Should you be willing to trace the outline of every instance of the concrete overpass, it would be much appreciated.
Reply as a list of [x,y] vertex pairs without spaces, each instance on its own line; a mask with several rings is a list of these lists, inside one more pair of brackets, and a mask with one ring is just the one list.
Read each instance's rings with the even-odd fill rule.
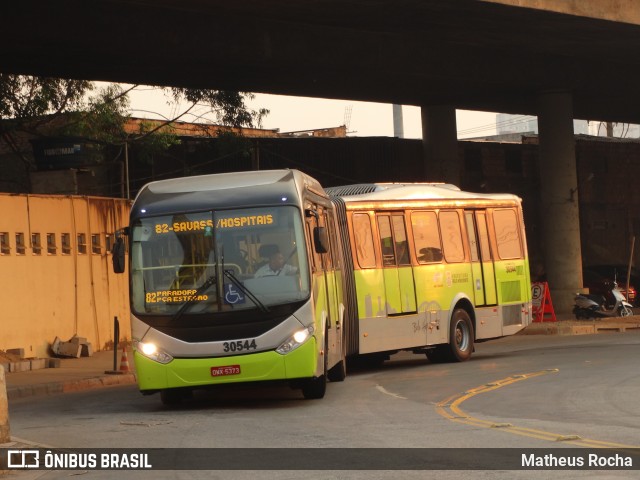
[[537,115],[536,97],[540,91],[564,89],[572,92],[575,118],[640,123],[640,110],[628,99],[637,98],[640,81],[640,3],[636,0],[274,0],[128,0],[22,0],[3,7],[0,55],[1,71],[126,82],[215,88],[416,105],[449,104],[464,109]]
[[0,40],[0,72],[191,87],[199,87],[416,105],[422,107],[426,178],[457,183],[461,166],[457,159],[455,108],[538,115],[540,136],[541,204],[547,214],[545,228],[546,266],[557,309],[568,310],[572,295],[581,285],[581,259],[572,118],[640,123],[640,0],[248,0],[244,1],[188,0],[23,0],[5,5]]

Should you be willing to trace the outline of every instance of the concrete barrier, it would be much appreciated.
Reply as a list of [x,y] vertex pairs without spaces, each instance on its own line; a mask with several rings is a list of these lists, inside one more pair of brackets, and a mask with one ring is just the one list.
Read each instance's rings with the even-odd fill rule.
[[8,402],[5,372],[4,367],[0,366],[0,444],[10,442],[9,414],[8,411]]
[[612,317],[587,320],[578,320],[567,318],[560,319],[556,322],[534,322],[518,333],[525,335],[537,334],[558,335],[575,335],[613,332],[640,331],[640,314],[627,317]]

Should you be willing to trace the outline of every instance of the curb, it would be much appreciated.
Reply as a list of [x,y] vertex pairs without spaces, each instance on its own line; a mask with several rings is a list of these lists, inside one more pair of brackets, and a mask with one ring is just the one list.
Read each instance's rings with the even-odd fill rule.
[[617,319],[602,319],[591,321],[562,320],[557,322],[539,322],[533,323],[517,334],[522,335],[574,335],[593,334],[617,332],[640,331],[640,318],[636,317],[629,317],[625,320]]
[[81,391],[110,386],[127,385],[136,384],[136,379],[135,374],[131,373],[128,374],[96,377],[77,380],[71,380],[13,387],[7,388],[7,398],[11,400],[39,395],[49,395]]

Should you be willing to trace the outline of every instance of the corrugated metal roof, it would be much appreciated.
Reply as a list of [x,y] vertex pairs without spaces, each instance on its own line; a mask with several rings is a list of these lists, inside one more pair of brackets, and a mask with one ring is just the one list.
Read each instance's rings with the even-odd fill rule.
[[346,196],[363,194],[372,192],[376,191],[379,187],[375,184],[354,184],[352,185],[347,185],[331,187],[326,188],[325,190],[329,195],[334,196]]
[[347,202],[354,201],[378,201],[401,200],[444,199],[479,199],[510,200],[518,198],[511,194],[485,194],[462,191],[456,185],[440,183],[376,183],[374,184],[358,184],[332,187],[325,189],[330,195],[344,197]]

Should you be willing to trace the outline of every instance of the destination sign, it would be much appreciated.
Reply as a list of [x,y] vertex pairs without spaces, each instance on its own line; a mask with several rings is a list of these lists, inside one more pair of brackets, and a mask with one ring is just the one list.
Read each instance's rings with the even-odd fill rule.
[[159,223],[155,225],[155,233],[160,234],[174,232],[204,231],[207,227],[212,229],[213,225],[213,221],[209,219],[209,220],[192,221],[180,222],[176,222],[172,224],[163,223]]
[[208,300],[208,295],[196,295],[197,290],[193,289],[187,289],[183,290],[165,290],[153,292],[147,292],[145,296],[145,300],[147,304],[154,303],[179,303],[199,301],[204,301]]
[[[229,229],[256,226],[265,226],[274,224],[274,218],[272,214],[265,214],[261,215],[239,215],[231,217],[216,219],[215,226],[218,229]],[[180,233],[185,232],[203,232],[210,234],[213,227],[213,220],[209,219],[203,220],[184,221],[171,223],[156,223],[154,227],[156,234]]]
[[269,225],[273,224],[273,215],[269,214],[263,215],[243,215],[226,218],[219,218],[216,222],[216,228],[233,228],[251,226]]

